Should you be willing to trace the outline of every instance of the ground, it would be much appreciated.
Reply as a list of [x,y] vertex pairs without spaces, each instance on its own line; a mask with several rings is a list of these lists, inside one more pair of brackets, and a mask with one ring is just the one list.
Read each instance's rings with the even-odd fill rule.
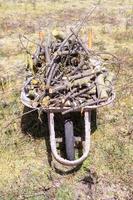
[[[26,74],[26,63],[27,57],[19,39],[19,35],[25,34],[28,39],[32,41],[28,47],[31,52],[36,48],[34,42],[38,41],[38,35],[39,31],[43,31],[47,35],[47,31],[59,26],[62,30],[68,30],[69,26],[74,26],[90,9],[97,2],[93,0],[66,0],[40,1],[31,0],[14,1],[8,0],[6,1],[0,0],[0,99],[0,161],[0,200],[19,200],[23,199],[34,200],[52,199],[61,200],[61,199],[68,200],[133,200],[133,192],[132,188],[133,182],[133,146],[132,142],[133,136],[133,79],[132,75],[133,71],[133,60],[132,56],[133,50],[132,41],[133,43],[132,16],[133,9],[132,1],[126,0],[99,1],[96,10],[80,32],[81,37],[88,38],[88,30],[92,29],[93,37],[93,48],[101,51],[105,50],[116,55],[122,63],[118,72],[118,67],[115,67],[114,71],[117,75],[115,88],[116,92],[116,99],[114,103],[107,107],[102,108],[98,110],[98,125],[97,129],[91,136],[91,147],[90,154],[86,161],[80,166],[75,169],[71,169],[63,166],[56,163],[51,156],[46,116],[42,116],[43,120],[43,125],[38,119],[37,113],[32,113],[27,116],[22,116],[24,108],[20,100],[20,93]],[[25,46],[27,41],[24,41]]]

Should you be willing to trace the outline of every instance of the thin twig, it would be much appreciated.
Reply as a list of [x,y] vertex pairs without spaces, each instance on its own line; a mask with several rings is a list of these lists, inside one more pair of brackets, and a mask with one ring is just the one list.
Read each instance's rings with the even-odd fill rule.
[[31,110],[26,112],[21,115],[20,115],[13,119],[4,127],[3,126],[4,129],[8,127],[16,120],[23,117],[23,116],[28,115],[28,114],[33,112],[39,109],[40,108],[35,108]]
[[19,37],[19,38],[22,48],[25,49],[25,50],[27,54],[32,55],[28,49],[27,50],[27,46],[26,48],[24,44],[23,43],[21,38],[22,38],[20,34]]

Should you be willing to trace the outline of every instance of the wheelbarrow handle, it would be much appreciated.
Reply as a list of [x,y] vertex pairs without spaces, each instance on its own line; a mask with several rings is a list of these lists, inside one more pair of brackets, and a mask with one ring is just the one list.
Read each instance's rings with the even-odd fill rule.
[[72,161],[62,158],[59,154],[58,156],[56,145],[55,133],[54,124],[54,113],[50,112],[48,114],[48,119],[50,135],[50,140],[51,150],[54,157],[58,162],[64,165],[71,166],[75,166],[80,164],[88,157],[90,148],[90,139],[91,125],[90,127],[91,119],[91,111],[89,110],[84,112],[85,129],[85,141],[84,145],[83,154],[79,159]]

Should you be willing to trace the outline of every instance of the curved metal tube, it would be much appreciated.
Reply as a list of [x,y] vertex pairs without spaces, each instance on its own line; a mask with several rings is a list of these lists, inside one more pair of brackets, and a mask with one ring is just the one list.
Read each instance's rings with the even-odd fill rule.
[[55,133],[54,126],[54,113],[48,113],[49,126],[50,136],[50,140],[51,150],[54,157],[59,163],[69,166],[73,166],[81,164],[88,156],[90,148],[90,134],[91,130],[90,126],[91,118],[90,120],[91,116],[91,112],[90,111],[86,111],[84,112],[85,128],[85,139],[84,150],[83,154],[79,159],[72,161],[65,159],[58,155],[56,145]]

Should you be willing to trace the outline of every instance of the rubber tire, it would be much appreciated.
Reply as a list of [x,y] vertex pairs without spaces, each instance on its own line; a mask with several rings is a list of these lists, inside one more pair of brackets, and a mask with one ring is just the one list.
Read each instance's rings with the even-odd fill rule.
[[75,155],[74,142],[74,133],[73,122],[70,120],[65,120],[65,125],[64,123],[65,129],[65,143],[66,155],[67,159],[71,161],[75,159]]

